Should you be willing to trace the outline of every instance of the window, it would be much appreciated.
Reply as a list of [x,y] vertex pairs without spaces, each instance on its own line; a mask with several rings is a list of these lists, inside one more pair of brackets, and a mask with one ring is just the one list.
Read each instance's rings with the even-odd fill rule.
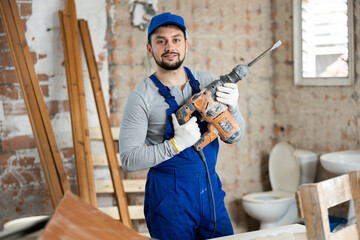
[[353,27],[352,21],[353,15],[352,0],[294,0],[294,77],[296,85],[351,85],[354,73]]

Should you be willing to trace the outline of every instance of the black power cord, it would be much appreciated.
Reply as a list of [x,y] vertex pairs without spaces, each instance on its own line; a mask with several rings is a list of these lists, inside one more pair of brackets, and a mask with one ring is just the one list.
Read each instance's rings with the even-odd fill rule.
[[211,194],[213,207],[214,222],[214,226],[213,231],[209,238],[212,238],[215,233],[216,229],[216,214],[215,203],[214,196],[213,192],[212,187],[210,176],[207,164],[205,156],[202,150],[201,150],[197,152],[199,153],[199,155],[205,166],[207,178],[208,178],[209,186]]

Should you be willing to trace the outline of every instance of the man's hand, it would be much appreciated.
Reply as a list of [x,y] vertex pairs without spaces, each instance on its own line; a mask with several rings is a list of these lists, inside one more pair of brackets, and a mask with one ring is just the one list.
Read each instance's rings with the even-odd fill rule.
[[200,139],[201,135],[200,130],[197,123],[196,122],[196,117],[192,117],[189,121],[182,125],[179,125],[179,124],[176,118],[175,114],[172,114],[172,121],[174,129],[174,136],[171,140],[178,152],[180,152],[189,147],[193,145]]
[[216,95],[216,100],[219,102],[234,108],[237,106],[238,100],[239,95],[238,90],[237,84],[233,83],[225,83],[224,86],[220,86],[217,88]]

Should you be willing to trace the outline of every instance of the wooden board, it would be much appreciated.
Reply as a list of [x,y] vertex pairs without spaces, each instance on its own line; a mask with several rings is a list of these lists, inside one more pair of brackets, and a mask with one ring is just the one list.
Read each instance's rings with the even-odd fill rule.
[[[141,220],[145,219],[144,212],[144,206],[142,205],[132,205],[127,208],[129,208],[130,218],[133,220]],[[115,219],[120,219],[119,213],[117,209],[118,208],[114,206],[112,207],[100,207],[99,209],[103,212]]]
[[[93,164],[94,167],[99,166],[108,166],[108,162],[106,153],[96,153],[92,154]],[[121,163],[119,153],[116,154],[116,155],[119,166],[121,167]]]
[[128,227],[104,213],[82,200],[74,194],[67,192],[63,199],[60,203],[54,214],[47,225],[42,235],[38,240],[90,240],[144,240],[148,238],[142,236],[132,229]]
[[[145,189],[146,179],[126,179],[124,180],[123,181],[124,191],[128,193],[144,193]],[[96,180],[95,184],[96,192],[99,193],[110,193],[114,192],[114,189],[111,180]]]
[[18,10],[16,1],[6,0],[1,0],[0,5],[2,17],[2,22],[5,29],[6,35],[11,51],[26,107],[29,117],[41,163],[45,178],[50,194],[53,206],[56,207],[66,191],[71,190],[68,181],[57,145],[54,133],[51,124],[39,83],[35,70],[22,26]]
[[82,68],[80,42],[78,26],[76,13],[76,9],[74,0],[66,0],[66,5],[64,10],[59,11],[59,17],[63,40],[65,66],[69,99],[72,129],[73,143],[75,158],[77,178],[78,188],[79,194],[81,198],[96,207],[96,196],[94,184],[94,176],[91,156],[90,141],[85,96],[84,84]]
[[[359,172],[354,172],[356,173],[346,174],[317,183],[307,184],[301,185],[297,194],[298,198],[297,204],[300,209],[300,212],[304,219],[306,227],[308,240],[340,240],[344,239],[349,240],[359,240],[359,233],[358,231],[360,222],[359,219],[360,212],[359,199],[360,184],[359,183]],[[348,226],[334,233],[330,233],[330,228],[328,214],[328,209],[344,202],[351,200],[354,199],[356,208],[357,224]],[[352,178],[350,182],[349,176]]]
[[353,171],[349,173],[350,183],[351,187],[351,191],[353,199],[354,206],[356,219],[357,224],[356,224],[358,236],[360,239],[360,171]]
[[[103,140],[103,138],[102,133],[100,128],[90,128],[90,138],[93,140]],[[111,127],[111,131],[112,137],[114,140],[119,140],[120,128],[118,127]]]

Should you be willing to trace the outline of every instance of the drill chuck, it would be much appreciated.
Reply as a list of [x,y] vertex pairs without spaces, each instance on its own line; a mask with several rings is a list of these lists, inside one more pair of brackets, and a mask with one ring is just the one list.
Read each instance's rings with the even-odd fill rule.
[[224,76],[228,79],[226,82],[236,83],[246,77],[247,74],[249,70],[249,67],[245,64],[242,64],[238,65],[228,74]]

